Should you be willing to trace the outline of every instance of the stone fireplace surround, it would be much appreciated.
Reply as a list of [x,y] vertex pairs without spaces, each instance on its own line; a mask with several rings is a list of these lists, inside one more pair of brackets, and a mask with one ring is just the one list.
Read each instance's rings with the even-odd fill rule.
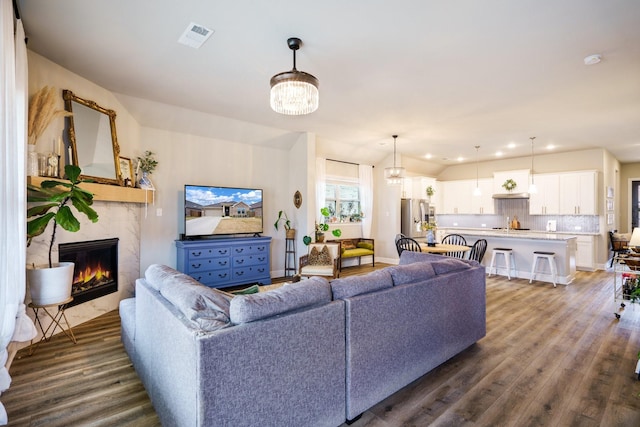
[[[67,309],[66,314],[72,326],[79,324],[113,310],[117,309],[119,300],[133,296],[135,280],[140,276],[140,244],[141,216],[144,209],[144,204],[137,203],[106,201],[94,201],[93,206],[99,216],[98,223],[92,223],[83,215],[77,215],[81,225],[80,230],[74,234],[59,228],[56,234],[56,240],[54,247],[53,260],[58,261],[58,244],[102,239],[119,238],[118,271],[118,291]],[[46,264],[52,225],[51,223],[44,234],[33,239],[31,245],[27,247],[26,260],[28,264]],[[26,299],[26,305],[30,300],[29,291],[27,288]],[[27,308],[27,314],[33,319],[33,311]],[[38,335],[34,340],[40,339]]]

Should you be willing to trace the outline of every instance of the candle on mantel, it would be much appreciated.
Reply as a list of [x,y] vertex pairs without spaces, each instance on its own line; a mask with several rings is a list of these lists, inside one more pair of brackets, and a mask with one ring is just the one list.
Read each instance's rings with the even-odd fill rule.
[[70,145],[68,148],[68,164],[71,165],[73,164],[72,155],[72,149]]
[[139,159],[138,162],[135,174],[137,175],[135,176],[139,175],[139,173],[141,165],[141,161]]

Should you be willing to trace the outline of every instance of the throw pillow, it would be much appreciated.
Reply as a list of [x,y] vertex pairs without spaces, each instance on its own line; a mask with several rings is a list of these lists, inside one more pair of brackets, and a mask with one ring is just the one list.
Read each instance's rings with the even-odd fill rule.
[[317,245],[312,248],[308,257],[308,265],[331,265],[332,263],[331,255],[327,246],[323,244],[322,250],[318,252]]
[[356,246],[359,248],[371,250],[374,250],[374,246],[372,243],[366,242],[358,242]]
[[342,247],[344,250],[353,249],[357,246],[354,245],[354,242],[351,240],[343,240],[342,243]]

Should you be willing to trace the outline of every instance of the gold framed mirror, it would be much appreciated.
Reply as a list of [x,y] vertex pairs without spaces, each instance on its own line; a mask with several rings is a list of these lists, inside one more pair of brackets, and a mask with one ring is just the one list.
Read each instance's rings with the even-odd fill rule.
[[68,119],[68,133],[72,159],[72,164],[79,166],[82,170],[82,177],[93,180],[98,183],[123,185],[119,162],[120,149],[117,140],[115,121],[116,115],[115,111],[101,107],[94,102],[76,96],[72,91],[65,89],[63,95],[66,110],[73,113]]

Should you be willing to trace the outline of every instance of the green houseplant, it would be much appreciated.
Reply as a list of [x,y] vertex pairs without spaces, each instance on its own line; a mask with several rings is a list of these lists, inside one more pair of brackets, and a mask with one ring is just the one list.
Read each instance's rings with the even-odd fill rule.
[[278,211],[278,217],[274,223],[274,227],[277,231],[279,228],[280,223],[285,230],[286,236],[288,238],[295,238],[295,230],[291,226],[291,221],[283,210]]
[[33,265],[27,269],[27,277],[33,302],[42,305],[60,302],[65,300],[70,296],[73,277],[73,263],[52,263],[52,257],[53,247],[58,226],[70,232],[77,232],[80,228],[80,224],[73,212],[72,207],[78,212],[83,214],[94,223],[98,221],[98,215],[92,207],[94,194],[79,187],[82,182],[89,182],[79,178],[81,171],[80,167],[73,165],[65,165],[65,173],[68,181],[58,180],[44,180],[39,186],[27,185],[27,202],[38,204],[27,209],[27,247],[31,244],[33,238],[44,233],[49,223],[53,220],[53,226],[48,251],[48,264],[37,266]]
[[[320,211],[322,216],[324,217],[324,222],[318,223],[316,221],[315,228],[315,238],[316,242],[324,242],[324,232],[329,231],[329,225],[327,221],[331,214],[328,207],[323,207]],[[341,230],[339,229],[332,230],[332,235],[339,238],[341,235]],[[303,241],[307,246],[311,241],[311,236],[304,236]]]

